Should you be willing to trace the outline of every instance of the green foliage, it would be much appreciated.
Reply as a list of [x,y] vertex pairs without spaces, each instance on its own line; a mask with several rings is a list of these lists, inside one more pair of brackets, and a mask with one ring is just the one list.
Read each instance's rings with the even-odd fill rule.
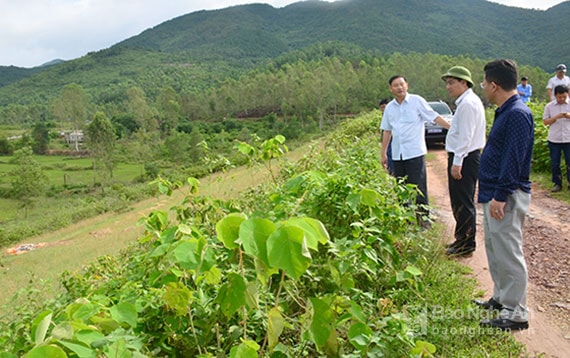
[[[258,187],[236,202],[222,202],[196,196],[199,183],[195,178],[188,179],[188,185],[160,178],[156,182],[160,191],[167,194],[180,189],[189,191],[182,205],[173,208],[174,216],[159,209],[140,220],[146,231],[137,244],[116,257],[104,256],[80,273],[66,273],[61,280],[66,292],[40,308],[21,312],[16,319],[0,322],[0,346],[14,354],[57,354],[61,356],[101,356],[119,353],[123,356],[228,356],[232,357],[319,356],[341,357],[382,356],[395,357],[428,356],[442,352],[468,356],[474,345],[465,346],[453,337],[439,336],[427,327],[441,328],[454,317],[425,314],[428,306],[454,307],[460,302],[468,306],[468,298],[457,298],[457,287],[468,282],[462,274],[450,269],[451,261],[438,259],[433,244],[415,224],[413,206],[403,205],[417,194],[415,188],[403,186],[386,175],[378,160],[373,128],[377,126],[377,115],[373,113],[351,121],[329,136],[324,150],[311,152],[297,164],[287,166],[269,187]],[[477,348],[492,354],[496,349],[496,337],[474,334]],[[499,338],[512,354],[520,354],[520,348],[509,343],[509,334]],[[477,318],[471,317],[460,323],[476,325]],[[438,269],[439,261],[448,262],[446,272]],[[454,291],[446,297],[441,287]],[[447,286],[438,286],[448,280]]]
[[32,148],[34,154],[46,154],[49,146],[50,139],[49,134],[49,130],[48,125],[44,122],[39,122],[34,125],[31,136],[33,141]]
[[535,125],[535,138],[533,150],[532,169],[535,172],[551,172],[551,167],[550,154],[548,146],[548,135],[549,127],[545,125],[542,120],[543,116],[545,103],[541,102],[531,102],[529,106],[533,114]]
[[16,151],[14,159],[16,166],[12,173],[13,179],[11,183],[12,189],[12,195],[18,199],[25,210],[25,217],[27,217],[28,209],[33,206],[35,198],[43,194],[48,184],[47,178],[43,172],[39,163],[34,160],[32,156],[32,150],[29,146]]
[[104,188],[106,180],[105,179],[112,176],[113,164],[113,156],[116,142],[115,131],[110,120],[109,121],[103,112],[97,112],[91,122],[87,127],[87,143],[95,160],[93,168],[94,172],[100,174],[102,190]]

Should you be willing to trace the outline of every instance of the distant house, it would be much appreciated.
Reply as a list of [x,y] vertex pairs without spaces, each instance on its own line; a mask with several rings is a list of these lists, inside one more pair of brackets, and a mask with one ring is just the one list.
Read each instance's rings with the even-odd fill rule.
[[84,139],[84,135],[82,130],[73,130],[75,131],[65,132],[64,135],[67,144],[71,146],[75,146],[78,143],[83,143]]

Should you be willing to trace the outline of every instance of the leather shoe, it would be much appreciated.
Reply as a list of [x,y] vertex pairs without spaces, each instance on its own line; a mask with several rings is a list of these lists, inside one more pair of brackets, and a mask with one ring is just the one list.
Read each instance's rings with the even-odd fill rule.
[[456,256],[467,257],[472,256],[473,252],[475,251],[475,247],[464,247],[450,246],[446,251],[447,256],[451,256],[458,257]]
[[562,190],[562,189],[561,185],[556,184],[551,190],[551,192],[558,192]]
[[476,305],[485,309],[491,310],[495,310],[499,311],[503,308],[502,304],[501,304],[492,298],[488,300],[489,301],[475,299],[471,301],[476,304]]
[[528,329],[529,325],[527,321],[521,322],[514,321],[507,319],[500,318],[496,319],[489,319],[483,320],[479,323],[483,326],[497,328],[504,331],[521,330]]

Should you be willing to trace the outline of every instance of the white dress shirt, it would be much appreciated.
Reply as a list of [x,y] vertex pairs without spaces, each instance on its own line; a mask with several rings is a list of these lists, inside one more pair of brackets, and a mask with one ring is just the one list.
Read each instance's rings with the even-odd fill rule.
[[447,134],[446,141],[446,151],[454,154],[453,165],[462,166],[463,160],[470,152],[483,148],[485,144],[486,127],[485,110],[480,98],[469,88],[455,101],[457,107],[452,119],[451,126]]
[[427,150],[425,139],[425,122],[432,122],[437,118],[439,114],[431,108],[424,98],[420,96],[408,93],[400,105],[395,99],[389,102],[382,117],[381,130],[391,131],[392,135],[392,160],[406,160],[416,158],[426,154]]

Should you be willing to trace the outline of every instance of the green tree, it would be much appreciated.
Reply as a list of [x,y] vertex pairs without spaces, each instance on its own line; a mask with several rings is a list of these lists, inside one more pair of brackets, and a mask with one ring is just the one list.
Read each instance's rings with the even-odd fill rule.
[[97,112],[92,121],[87,128],[87,143],[94,158],[93,167],[95,181],[98,171],[100,174],[101,186],[103,193],[104,191],[105,183],[107,178],[112,177],[114,147],[115,149],[116,139],[114,128],[110,120],[105,115],[103,112]]
[[24,208],[24,217],[28,218],[28,210],[34,206],[34,199],[40,196],[44,193],[48,183],[48,179],[43,172],[39,163],[33,159],[31,147],[24,147],[14,152],[14,161],[17,167],[10,173],[13,178],[11,183],[12,187],[12,193],[14,197],[18,198],[21,207]]
[[49,128],[45,122],[39,122],[34,125],[32,131],[32,135],[33,142],[32,147],[34,154],[46,154],[48,150],[50,140],[49,133]]
[[[72,83],[64,87],[60,96],[54,103],[52,109],[53,115],[63,121],[69,121],[72,127],[72,131],[77,134],[82,128],[86,118],[89,104],[88,96],[84,89],[79,84]],[[74,146],[76,151],[79,150],[79,135],[74,135]]]

